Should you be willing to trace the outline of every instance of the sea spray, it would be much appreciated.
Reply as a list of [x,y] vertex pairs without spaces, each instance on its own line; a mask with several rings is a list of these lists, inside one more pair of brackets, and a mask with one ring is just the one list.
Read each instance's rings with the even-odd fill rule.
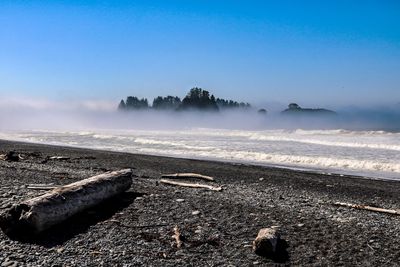
[[262,130],[258,131],[197,128],[185,130],[96,130],[74,131],[9,131],[0,133],[0,138],[12,140],[98,149],[188,158],[207,159],[265,165],[277,165],[292,168],[303,168],[331,172],[361,175],[394,179],[400,179],[400,133],[393,133],[382,131],[351,131],[339,129],[333,130]]

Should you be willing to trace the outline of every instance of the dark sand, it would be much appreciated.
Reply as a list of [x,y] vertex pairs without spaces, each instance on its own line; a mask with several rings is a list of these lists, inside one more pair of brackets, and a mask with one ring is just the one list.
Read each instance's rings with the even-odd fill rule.
[[[0,212],[5,211],[12,204],[42,193],[25,188],[27,184],[52,183],[56,185],[66,184],[111,170],[134,168],[133,186],[128,192],[113,200],[85,212],[33,239],[23,240],[12,240],[0,232],[0,264],[12,266],[100,266],[231,266],[274,265],[280,262],[284,265],[400,266],[400,216],[396,216],[333,206],[332,202],[339,201],[396,209],[400,207],[400,183],[395,181],[370,180],[354,177],[329,176],[313,173],[245,165],[139,155],[0,141],[0,154],[14,149],[25,158],[18,162],[0,161]],[[260,228],[275,225],[281,226],[282,237],[287,243],[287,255],[283,252],[275,259],[262,258],[254,254],[249,246]],[[193,172],[214,176],[218,184],[226,188],[222,192],[170,186],[157,183],[161,173]],[[185,237],[182,249],[176,249],[172,237],[174,225],[178,225]],[[45,157],[54,155],[71,157],[65,161],[46,161]],[[192,211],[199,211],[199,215],[193,215]],[[181,203],[176,199],[185,199]]]

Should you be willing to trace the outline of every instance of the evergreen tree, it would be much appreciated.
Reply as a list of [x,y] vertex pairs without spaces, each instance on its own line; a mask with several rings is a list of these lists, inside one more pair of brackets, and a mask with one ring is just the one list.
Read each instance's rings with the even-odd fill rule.
[[126,100],[126,109],[130,110],[135,109],[146,109],[149,107],[148,104],[148,100],[144,98],[140,99],[139,99],[136,97],[132,96],[128,96]]
[[[215,96],[210,94],[210,92],[194,86],[182,100],[176,96],[170,96],[165,97],[159,96],[153,99],[152,108],[159,110],[180,110],[191,109],[208,110],[217,111],[220,109],[234,109],[238,108],[242,109],[246,109],[251,107],[249,103],[239,102],[231,100],[227,100],[220,98],[215,98]],[[129,110],[148,109],[149,107],[148,100],[145,98],[140,99],[134,96],[128,96],[125,101],[121,100],[118,107],[119,110]]]
[[124,101],[125,100],[121,100],[118,106],[118,110],[125,110],[126,109],[126,105]]
[[153,102],[152,107],[155,109],[177,109],[181,103],[181,102],[180,98],[176,96],[176,97],[171,96],[163,97],[159,96],[153,100]]
[[212,110],[216,111],[219,109],[215,101],[215,96],[213,101],[210,97],[210,93],[207,91],[196,87],[191,89],[184,99],[182,100],[182,104],[180,105],[180,109],[195,109],[208,110]]

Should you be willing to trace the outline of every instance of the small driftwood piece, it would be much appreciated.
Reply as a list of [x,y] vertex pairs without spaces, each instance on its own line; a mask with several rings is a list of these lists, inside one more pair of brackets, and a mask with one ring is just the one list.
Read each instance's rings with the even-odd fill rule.
[[178,186],[188,187],[195,188],[203,188],[215,191],[222,191],[222,187],[216,187],[204,184],[192,183],[188,183],[178,182],[166,179],[161,179],[160,182],[161,183]]
[[356,209],[365,210],[383,213],[395,215],[400,215],[400,210],[385,209],[383,208],[374,207],[370,206],[362,205],[347,203],[339,202],[335,202],[334,205],[343,207],[347,207]]
[[54,160],[62,160],[60,161],[65,160],[69,160],[70,158],[71,157],[59,156],[52,156],[47,159]]
[[116,224],[123,227],[130,228],[150,228],[161,227],[168,226],[168,224],[162,224],[146,225],[127,225],[118,220],[114,219],[111,219],[105,222],[109,222],[114,223]]
[[210,176],[203,175],[194,173],[177,173],[173,174],[166,174],[162,175],[162,178],[193,178],[202,179],[210,181],[214,181],[214,178]]
[[16,236],[34,234],[38,233],[52,226],[62,222],[74,215],[88,208],[95,206],[105,200],[115,196],[129,189],[132,183],[132,172],[129,168],[124,170],[110,172],[95,176],[67,185],[59,187],[40,196],[25,201],[12,207],[4,213],[0,215],[0,227],[8,236]]
[[30,185],[26,187],[27,189],[34,190],[53,190],[57,188],[58,188],[58,187],[51,185]]
[[178,227],[179,226],[175,226],[174,229],[174,233],[173,238],[175,239],[177,248],[181,248],[183,242],[182,241],[182,236]]
[[23,157],[19,154],[18,154],[14,151],[10,151],[5,154],[1,154],[0,157],[1,160],[10,161],[16,162],[23,159]]

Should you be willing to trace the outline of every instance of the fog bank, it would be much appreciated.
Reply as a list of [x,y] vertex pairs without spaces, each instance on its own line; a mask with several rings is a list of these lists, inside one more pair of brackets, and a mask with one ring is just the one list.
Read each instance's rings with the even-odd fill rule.
[[90,101],[78,103],[70,103],[32,102],[23,101],[17,104],[11,101],[7,102],[3,101],[0,106],[0,130],[66,130],[110,129],[165,130],[200,128],[237,129],[257,130],[270,129],[337,129],[400,131],[400,106],[367,108],[343,108],[336,111],[338,115],[332,116],[309,115],[284,116],[277,111],[260,114],[257,109],[241,110],[223,110],[219,112],[193,111],[175,111],[150,110],[122,112],[117,111],[114,103]]

